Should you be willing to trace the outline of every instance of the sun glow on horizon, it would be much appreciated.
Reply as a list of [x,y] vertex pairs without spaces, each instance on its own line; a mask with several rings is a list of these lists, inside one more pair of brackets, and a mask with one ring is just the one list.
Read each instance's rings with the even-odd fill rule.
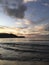
[[26,36],[29,35],[45,35],[49,34],[49,32],[48,31],[44,31],[44,26],[34,26],[34,28],[22,28],[10,27],[0,27],[0,33],[5,33],[19,35],[17,36],[22,35]]

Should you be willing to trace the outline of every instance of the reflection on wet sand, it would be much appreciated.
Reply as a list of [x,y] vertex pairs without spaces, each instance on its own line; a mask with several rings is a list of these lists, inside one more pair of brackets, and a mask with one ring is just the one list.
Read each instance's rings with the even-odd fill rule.
[[[49,65],[49,41],[46,41],[46,40],[45,41],[43,40],[43,41],[38,41],[38,40],[34,41],[33,40],[31,41],[29,40],[29,41],[27,40],[27,41],[25,41],[23,40],[23,43],[21,39],[21,42],[16,39],[15,38],[16,42],[11,43],[10,41],[12,41],[12,39],[10,39],[10,41],[8,41],[8,43],[6,42],[7,40],[6,39],[2,39],[3,42],[0,42],[0,65]],[[3,40],[5,40],[5,42]],[[30,41],[30,43],[29,42]],[[0,39],[1,40],[1,39]],[[14,39],[13,40],[14,40]],[[3,43],[4,42],[4,43]]]
[[10,61],[0,60],[0,65],[49,65],[49,62],[37,62],[35,61],[29,62],[25,61],[27,62],[21,61]]

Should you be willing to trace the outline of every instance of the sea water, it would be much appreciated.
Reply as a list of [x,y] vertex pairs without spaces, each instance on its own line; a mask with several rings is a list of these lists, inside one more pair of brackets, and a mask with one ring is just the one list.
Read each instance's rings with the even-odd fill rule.
[[49,40],[41,39],[25,38],[0,38],[0,65],[49,65]]

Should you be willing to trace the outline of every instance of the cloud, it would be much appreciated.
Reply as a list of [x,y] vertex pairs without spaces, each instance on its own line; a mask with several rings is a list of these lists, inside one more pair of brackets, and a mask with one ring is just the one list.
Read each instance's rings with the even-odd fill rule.
[[[23,27],[21,28],[21,27],[16,28],[16,27],[0,27],[0,33],[4,32],[4,33],[9,33],[9,34],[11,33],[16,35],[21,35],[22,34],[22,35],[25,35],[25,34],[33,34],[36,35],[37,33],[38,35],[48,35],[49,34],[49,27],[48,24],[35,25],[29,21],[27,22],[27,24],[25,23],[26,25],[30,25],[30,26],[27,27],[27,28],[24,27],[24,28]],[[23,22],[22,23],[19,22],[19,23],[18,22],[16,24],[18,24],[19,26],[21,25],[24,24]],[[29,23],[29,24],[28,24]],[[32,26],[31,25],[32,25]],[[5,32],[6,31],[6,32]]]
[[36,2],[39,0],[24,0],[25,3],[30,2],[28,1]]
[[24,34],[39,34],[44,35],[49,34],[49,27],[48,23],[46,24],[47,23],[43,24],[36,24],[32,21],[25,19],[24,18],[22,22],[22,19],[20,22],[20,19],[15,23],[18,28],[21,28],[21,33]]
[[36,25],[31,24],[33,25],[27,28],[25,28],[22,30],[23,34],[34,34],[45,35],[49,34],[49,31],[45,30],[45,28],[46,24]]
[[46,24],[44,29],[45,31],[49,31],[49,24]]
[[10,1],[6,0],[8,1],[5,0],[5,2],[3,6],[4,6],[5,10],[8,14],[8,15],[13,16],[19,18],[24,18],[24,13],[27,8],[24,4],[23,6],[23,0],[12,0],[14,1],[10,0],[12,1],[8,0]]
[[49,3],[42,3],[42,5],[47,6],[49,7]]
[[49,25],[47,24],[40,24],[42,25],[38,25],[33,28],[38,32],[39,32],[40,35],[48,35],[49,33]]
[[17,35],[21,33],[20,31],[21,29],[20,28],[12,27],[7,27],[1,26],[0,29],[0,33],[9,33],[10,34],[11,33]]
[[20,20],[22,19],[18,19],[16,23],[15,21],[16,27],[23,28],[27,28],[31,26],[33,25],[31,24],[34,24],[32,21],[25,19]]

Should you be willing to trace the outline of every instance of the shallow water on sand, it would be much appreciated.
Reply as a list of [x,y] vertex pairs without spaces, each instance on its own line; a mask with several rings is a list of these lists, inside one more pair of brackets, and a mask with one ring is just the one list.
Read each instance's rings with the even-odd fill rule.
[[13,38],[4,38],[0,39],[0,65],[49,65],[49,40],[42,40],[38,39],[40,40],[35,39],[21,38],[22,39],[18,38],[19,39]]

